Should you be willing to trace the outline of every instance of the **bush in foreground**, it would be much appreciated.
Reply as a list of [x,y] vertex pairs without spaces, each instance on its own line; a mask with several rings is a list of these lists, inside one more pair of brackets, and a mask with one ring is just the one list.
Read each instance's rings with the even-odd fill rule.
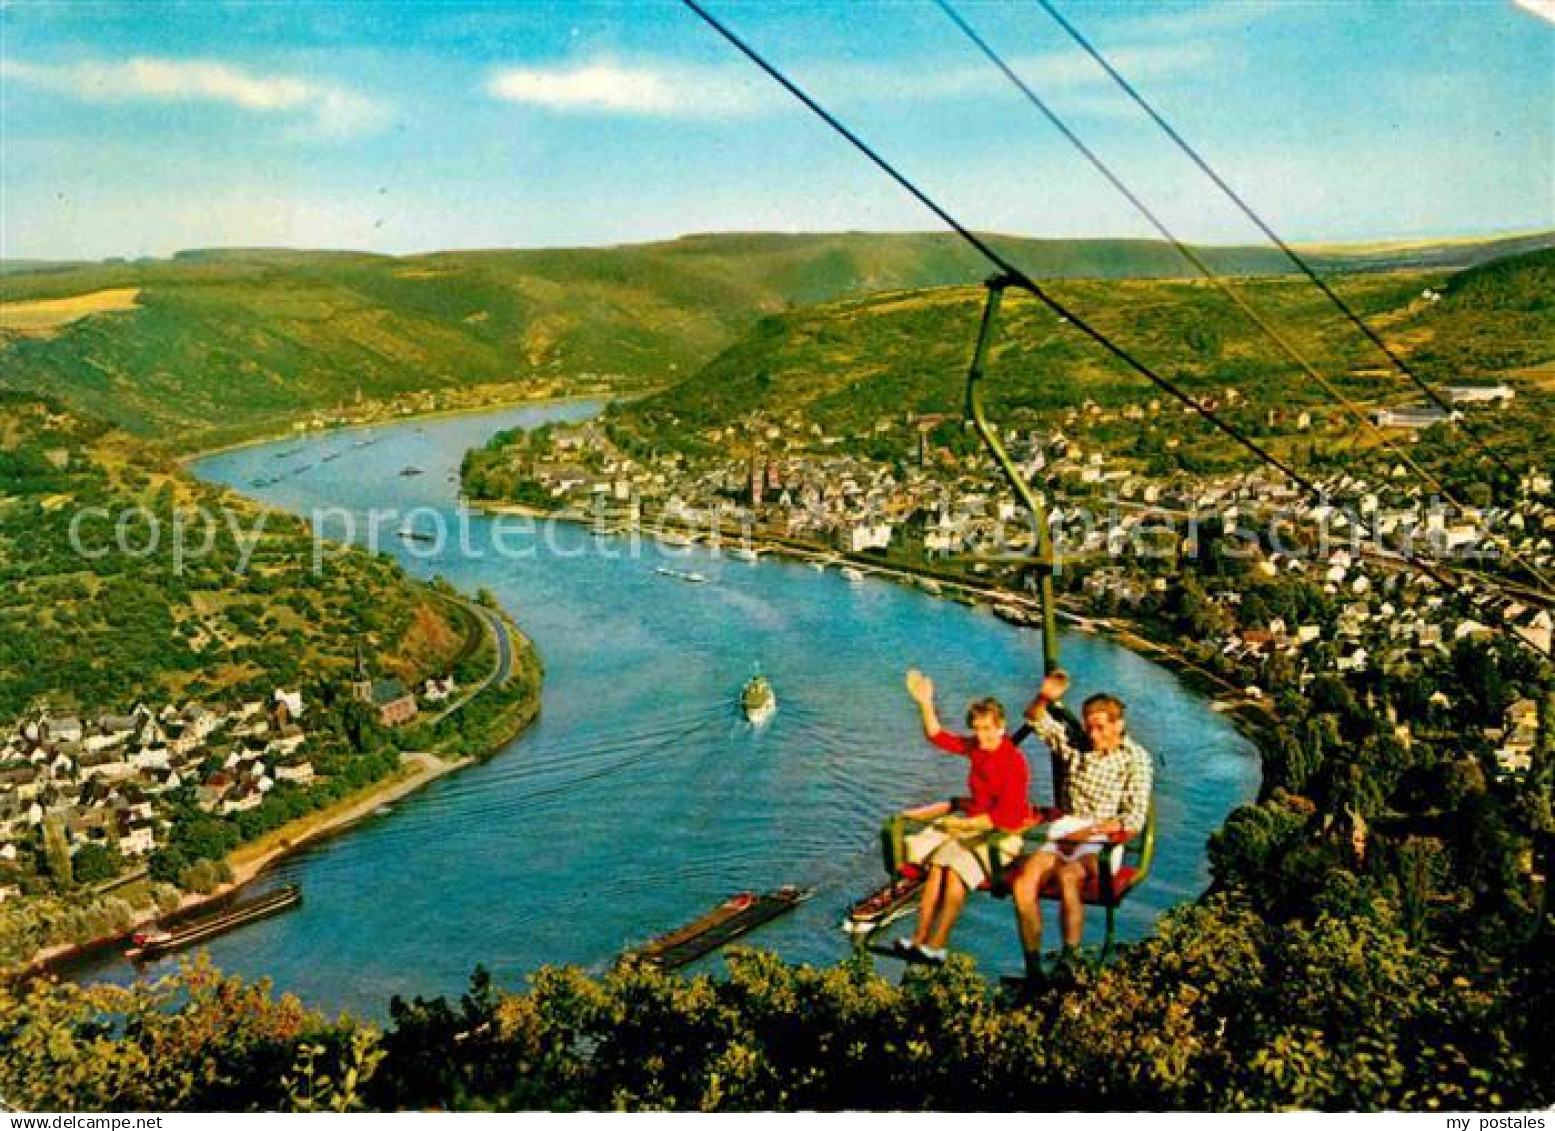
[[1127,949],[1109,966],[1074,963],[1053,988],[1024,1004],[994,994],[964,959],[936,972],[911,972],[899,985],[874,973],[865,957],[823,969],[792,965],[755,950],[731,953],[726,977],[680,977],[646,969],[619,970],[596,980],[572,969],[543,969],[523,994],[503,993],[479,970],[461,1001],[394,1001],[387,1032],[346,1019],[333,1021],[196,963],[174,978],[128,990],[44,982],[0,996],[0,1091],[17,1107],[78,1110],[400,1108],[745,1110],[752,1109],[1441,1109],[1528,1108],[1555,1100],[1548,1064],[1537,1050],[1552,1047],[1549,1010],[1525,1008],[1548,997],[1550,959],[1536,956],[1493,973],[1464,971],[1438,952],[1415,947],[1389,906],[1358,886],[1329,896],[1336,909],[1303,923],[1269,926],[1246,903],[1223,895],[1172,912],[1152,939]]

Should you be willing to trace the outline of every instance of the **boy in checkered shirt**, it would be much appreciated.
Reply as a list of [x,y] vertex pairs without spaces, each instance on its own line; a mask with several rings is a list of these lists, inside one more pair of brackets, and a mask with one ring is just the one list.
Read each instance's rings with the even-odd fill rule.
[[1061,931],[1065,947],[1078,947],[1083,933],[1083,888],[1098,873],[1099,857],[1106,844],[1094,838],[1116,833],[1137,834],[1146,824],[1153,782],[1152,755],[1126,734],[1125,704],[1111,695],[1093,695],[1085,701],[1080,725],[1058,703],[1070,684],[1067,674],[1057,670],[1048,676],[1024,716],[1035,732],[1046,741],[1063,767],[1056,804],[1067,815],[1090,823],[1066,830],[1064,839],[1049,841],[1019,861],[1012,873],[1011,887],[1029,977],[1039,977],[1042,927],[1039,893],[1051,876],[1059,888]]

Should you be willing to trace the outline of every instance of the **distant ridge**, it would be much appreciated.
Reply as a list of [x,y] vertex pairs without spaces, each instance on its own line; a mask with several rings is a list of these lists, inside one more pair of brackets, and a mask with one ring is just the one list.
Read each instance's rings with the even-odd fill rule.
[[[594,246],[464,249],[395,254],[345,248],[299,248],[265,245],[182,249],[168,257],[112,258],[102,260],[0,259],[0,275],[120,266],[148,267],[167,262],[208,262],[299,263],[319,259],[410,260],[461,255],[574,256],[660,251],[771,254],[817,244],[856,245],[929,242],[952,245],[959,241],[949,232],[778,232],[754,230],[687,233],[665,240]],[[1418,266],[1459,268],[1529,251],[1555,247],[1555,229],[1497,235],[1299,243],[1292,245],[1322,266],[1337,270],[1392,270]],[[1130,277],[1141,277],[1162,258],[1177,265],[1170,274],[1192,274],[1164,242],[1147,238],[1101,237],[1046,238],[983,231],[980,235],[1007,249],[1031,252],[1037,260],[1030,269],[1044,273],[1061,265],[1092,262],[1103,277],[1114,277],[1118,266],[1134,267]],[[1219,269],[1243,272],[1253,264],[1281,275],[1291,269],[1278,250],[1266,246],[1198,244],[1196,250],[1222,262]],[[1130,253],[1140,257],[1135,264],[1126,259]]]
[[[15,316],[0,334],[0,386],[56,394],[73,406],[149,436],[175,436],[185,445],[235,437],[359,400],[384,401],[478,385],[550,391],[605,388],[619,392],[680,382],[735,343],[764,317],[863,294],[976,284],[989,272],[981,258],[951,233],[751,233],[690,234],[670,241],[606,248],[453,251],[397,257],[357,251],[272,248],[190,249],[168,259],[7,267],[0,279],[0,299],[13,315],[22,304],[133,288],[134,305],[39,328],[38,320]],[[1053,280],[1181,279],[1192,274],[1171,246],[1150,240],[1053,240],[994,235],[988,239],[1032,274]],[[1327,271],[1457,270],[1555,244],[1555,231],[1482,241],[1446,241],[1313,251],[1315,265]],[[1277,250],[1253,247],[1209,247],[1201,253],[1218,271],[1237,276],[1287,275],[1289,266]]]
[[[614,410],[614,420],[651,447],[694,448],[710,431],[755,413],[777,421],[795,414],[831,434],[868,445],[874,424],[902,413],[955,416],[961,412],[967,361],[983,304],[982,288],[962,287],[902,291],[839,299],[766,319],[682,383]],[[1345,294],[1429,373],[1480,382],[1548,362],[1555,353],[1555,250],[1541,250],[1467,269],[1425,288],[1417,275],[1375,272],[1342,281]],[[1287,360],[1218,291],[1181,280],[1078,280],[1064,286],[1064,298],[1100,329],[1166,368],[1189,391],[1213,396],[1231,387],[1258,408],[1325,407],[1330,399],[1312,383],[1299,380]],[[1049,413],[1076,408],[1089,401],[1111,408],[1137,404],[1153,395],[1138,376],[1059,323],[1032,299],[1016,294],[1007,300],[990,369],[997,374],[986,395],[1001,418],[1018,409]],[[1305,281],[1286,277],[1257,284],[1257,307],[1324,372],[1337,375],[1360,398],[1407,396],[1413,391],[1379,365],[1368,345]]]

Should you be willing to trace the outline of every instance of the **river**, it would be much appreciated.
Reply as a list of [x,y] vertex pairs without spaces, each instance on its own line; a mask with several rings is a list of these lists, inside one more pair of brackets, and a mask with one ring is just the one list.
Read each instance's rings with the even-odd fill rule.
[[[489,588],[536,643],[547,667],[541,720],[490,760],[439,781],[358,827],[279,863],[260,883],[299,882],[305,899],[298,909],[215,940],[208,949],[219,968],[272,981],[317,1007],[383,1018],[390,995],[458,994],[478,963],[511,988],[544,963],[603,969],[623,948],[683,923],[740,889],[813,884],[815,898],[749,938],[791,960],[828,964],[847,956],[849,943],[837,926],[848,902],[883,881],[876,837],[882,816],[900,807],[964,791],[964,761],[939,755],[923,740],[901,676],[912,665],[935,676],[943,715],[953,724],[973,696],[996,694],[1014,711],[1029,698],[1041,660],[1038,637],[977,610],[878,579],[851,584],[835,572],[765,558],[758,565],[644,542],[635,557],[625,539],[597,539],[578,526],[507,538],[508,556],[491,552],[491,518],[474,519],[470,551],[380,540],[415,576],[441,575],[467,592]],[[1231,809],[1255,796],[1260,774],[1255,747],[1173,674],[1102,638],[1069,632],[1061,647],[1079,693],[1110,689],[1131,705],[1131,731],[1158,755],[1159,842],[1153,877],[1120,912],[1120,937],[1140,938],[1165,908],[1196,896],[1206,887],[1205,840]],[[460,456],[500,428],[587,417],[599,406],[578,402],[379,426],[223,452],[195,463],[195,473],[294,512],[337,507],[359,518],[373,507],[424,508],[413,521],[427,526],[455,512]],[[1016,971],[1020,961],[1008,902],[974,897],[953,941],[990,974]],[[734,709],[739,689],[757,665],[775,684],[781,707],[766,728],[754,731]],[[103,959],[75,976],[124,982],[135,975],[126,963]],[[711,583],[695,586],[653,572],[660,564],[702,572]],[[1046,751],[1032,755],[1038,798],[1048,797]],[[1092,912],[1087,940],[1100,942],[1100,912]],[[692,969],[719,969],[716,955]]]

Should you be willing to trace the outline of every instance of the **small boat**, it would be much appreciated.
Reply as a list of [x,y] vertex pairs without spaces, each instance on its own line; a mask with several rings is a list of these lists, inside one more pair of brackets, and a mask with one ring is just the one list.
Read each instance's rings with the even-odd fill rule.
[[167,928],[157,927],[135,932],[130,938],[134,945],[125,951],[125,957],[137,961],[150,960],[174,951],[198,944],[230,930],[297,905],[301,900],[301,888],[293,884],[284,886],[250,900],[235,903],[223,909]]
[[678,547],[689,547],[695,544],[691,537],[678,533],[666,531],[662,531],[653,535],[659,542],[666,545]]
[[697,572],[664,567],[656,567],[655,573],[693,584],[702,584],[707,583],[709,579],[705,576]]
[[865,578],[864,573],[855,567],[849,566],[845,566],[840,571],[841,576],[848,581],[852,583],[862,582]]
[[436,536],[410,527],[402,527],[397,533],[400,538],[411,541],[426,543],[436,542]]
[[730,551],[730,555],[737,560],[754,563],[759,561],[759,552],[754,549],[742,546],[736,547]]
[[1022,627],[1031,627],[1040,625],[1041,619],[1039,615],[1021,606],[1007,602],[1000,602],[993,605],[993,611],[996,616],[1009,623]]
[[940,595],[943,591],[941,584],[936,580],[932,578],[921,578],[920,585],[923,590],[932,595]]
[[798,906],[813,894],[813,890],[790,885],[769,893],[742,892],[730,898],[708,913],[688,924],[624,954],[620,960],[621,964],[638,963],[673,970],[686,965]]
[[842,924],[842,929],[849,934],[868,935],[909,914],[914,910],[914,904],[925,882],[922,875],[902,877],[881,887],[852,906]]
[[407,466],[398,473],[403,477],[411,477],[423,474],[422,469],[412,466]]
[[336,451],[325,454],[322,458],[320,462],[325,463],[330,462],[338,458],[344,453],[341,451]]
[[741,694],[741,707],[747,719],[752,725],[759,726],[770,720],[777,708],[777,698],[770,682],[765,676],[757,674],[746,683]]
[[811,568],[819,572],[825,572],[827,568],[827,561],[811,561]]

